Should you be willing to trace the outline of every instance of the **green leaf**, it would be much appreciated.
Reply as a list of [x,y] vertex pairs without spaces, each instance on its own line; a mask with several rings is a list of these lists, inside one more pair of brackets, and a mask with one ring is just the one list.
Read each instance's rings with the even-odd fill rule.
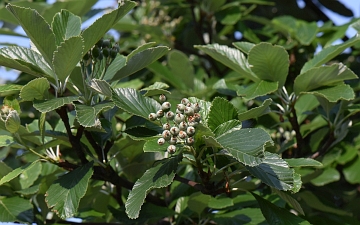
[[292,207],[298,212],[302,215],[304,216],[305,214],[301,206],[298,201],[289,194],[286,192],[275,189],[272,190],[276,193]]
[[9,47],[0,49],[0,63],[1,65],[16,69],[38,77],[42,77],[44,76],[52,81],[54,80],[54,73],[49,65],[45,60],[43,56],[32,50],[27,48],[16,46],[11,46]]
[[357,36],[357,35],[352,38],[341,44],[333,46],[330,46],[321,50],[318,54],[315,55],[313,59],[310,60],[306,63],[305,64],[301,70],[300,74],[303,74],[312,68],[320,66],[324,64],[343,52],[345,49],[350,47],[356,44],[360,41],[360,36]]
[[120,19],[127,14],[130,10],[136,6],[136,3],[131,1],[126,1],[122,4],[120,8],[114,10],[109,13],[105,14],[98,19],[91,25],[83,31],[81,36],[83,37],[84,43],[84,53],[89,51],[97,42],[97,41],[101,39],[108,30],[117,23],[119,19]]
[[360,157],[357,157],[355,160],[347,165],[346,166],[343,170],[343,173],[346,180],[351,184],[359,184],[360,182],[360,173],[359,175],[360,167]]
[[257,177],[266,184],[279,190],[287,191],[288,190],[293,190],[294,186],[294,170],[289,167],[287,163],[276,154],[265,152],[265,157],[262,163],[254,167],[246,166],[250,173]]
[[61,42],[63,42],[68,39],[72,37],[79,36],[81,33],[81,18],[73,14],[67,10],[62,9],[61,12],[56,13],[53,19],[51,26],[55,36],[57,46],[60,46]]
[[33,222],[33,207],[29,200],[19,197],[8,197],[10,198],[6,198],[0,199],[0,221],[5,222],[10,222],[19,221],[31,223]]
[[188,208],[193,211],[197,213],[199,216],[203,211],[204,209],[208,207],[209,202],[211,198],[211,196],[209,195],[205,195],[200,192],[196,192],[189,196],[188,204]]
[[317,22],[313,22],[309,23],[301,20],[297,20],[296,23],[295,35],[298,41],[303,45],[307,46],[311,44],[314,39],[315,39],[318,32]]
[[1,178],[0,182],[0,186],[1,185],[8,182],[12,180],[21,174],[27,171],[31,171],[32,168],[38,168],[38,165],[36,165],[41,163],[39,162],[41,161],[37,160],[33,162],[17,168],[12,171],[5,176]]
[[339,100],[352,100],[355,98],[355,94],[353,89],[349,86],[351,85],[343,84],[342,84],[335,86],[331,87],[327,87],[307,92],[300,92],[305,94],[307,94],[305,93],[312,94],[325,98],[330,102],[336,102]]
[[162,94],[170,94],[170,92],[164,89],[170,88],[168,87],[170,86],[166,84],[161,82],[155,82],[155,83],[149,86],[142,89],[140,90],[143,91],[147,91],[144,94],[144,96],[158,96]]
[[145,152],[162,152],[162,153],[166,152],[167,148],[170,144],[167,142],[166,141],[164,145],[159,145],[157,142],[160,137],[160,136],[146,141],[144,145],[143,150]]
[[250,50],[248,58],[248,63],[251,65],[251,69],[261,80],[277,82],[279,83],[278,88],[281,88],[284,84],[286,80],[288,74],[289,66],[289,56],[287,52],[284,47],[278,46],[274,46],[269,43],[260,43],[255,46]]
[[297,76],[294,82],[294,92],[298,95],[302,92],[310,91],[324,86],[332,86],[340,84],[345,80],[354,79],[358,78],[353,72],[344,65],[340,63],[336,63],[329,66],[318,67],[308,70],[308,71]]
[[295,158],[291,159],[284,159],[288,164],[291,167],[319,167],[324,166],[320,162],[310,158]]
[[152,189],[165,187],[172,183],[179,163],[182,159],[182,155],[178,155],[174,157],[169,159],[165,163],[160,163],[156,166],[147,170],[140,179],[137,180],[134,186],[129,195],[125,204],[126,212],[129,218],[134,219],[138,218],[142,204],[143,204],[146,196]]
[[340,173],[334,168],[325,168],[323,172],[318,176],[315,178],[311,180],[311,183],[316,186],[323,186],[330,183],[340,180]]
[[243,121],[254,118],[257,118],[261,116],[270,112],[271,111],[269,107],[272,102],[272,99],[269,98],[264,101],[261,106],[255,107],[245,112],[241,113],[239,113],[238,118],[241,121]]
[[15,110],[11,110],[7,116],[5,121],[5,125],[6,129],[7,130],[11,133],[15,133],[19,130],[21,123],[19,115],[17,111]]
[[12,144],[14,141],[13,137],[12,136],[4,135],[0,135],[0,147],[8,146]]
[[212,197],[208,203],[208,207],[215,209],[222,209],[227,207],[232,206],[234,205],[233,201],[234,200],[228,197],[222,197],[216,196],[218,197]]
[[220,136],[226,132],[227,132],[232,129],[241,129],[242,124],[241,121],[237,120],[230,120],[228,121],[223,123],[216,127],[216,128],[217,129],[213,130],[213,134],[214,133],[216,137]]
[[186,84],[182,82],[182,78],[180,77],[175,76],[170,70],[169,68],[159,62],[155,61],[155,62],[148,66],[147,68],[162,79],[166,80],[169,83],[178,89],[183,90],[187,90]]
[[103,78],[105,80],[111,80],[118,71],[126,65],[126,60],[128,59],[124,56],[119,54],[117,54],[116,58],[113,60],[107,69]]
[[216,141],[222,145],[231,155],[233,157],[240,162],[244,163],[245,165],[254,166],[258,165],[263,162],[264,153],[265,145],[272,142],[270,135],[262,129],[258,128],[251,128],[249,129],[234,129],[216,138]]
[[213,131],[220,125],[226,122],[237,118],[237,111],[235,107],[228,101],[223,98],[217,97],[212,101],[212,105],[210,109],[209,116],[207,122],[208,127]]
[[251,84],[247,86],[242,86],[237,89],[237,94],[240,96],[244,96],[244,98],[249,100],[257,97],[262,96],[275,92],[278,88],[278,82],[270,82],[262,80]]
[[170,50],[168,47],[164,46],[159,46],[157,47],[149,48],[142,51],[138,52],[131,57],[131,59],[127,58],[127,62],[125,66],[120,69],[111,79],[111,81],[114,81],[119,80],[132,74],[146,67],[163,56]]
[[213,220],[218,224],[234,225],[245,224],[253,225],[258,224],[267,224],[264,217],[261,212],[259,208],[243,208],[239,210],[234,210],[229,212],[223,213],[218,213],[214,214],[214,218]]
[[256,45],[254,43],[246,42],[235,42],[233,43],[232,43],[234,47],[238,48],[240,50],[246,54],[249,54],[250,50]]
[[12,95],[19,93],[23,86],[22,85],[12,84],[1,84],[0,87],[0,97],[2,97]]
[[42,167],[42,163],[41,165],[40,161],[36,160],[34,164],[33,162],[30,166],[25,169],[23,169],[19,177],[19,181],[21,185],[21,188],[24,189],[28,188],[32,185],[33,185],[41,173]]
[[247,61],[243,53],[236,49],[228,47],[228,46],[216,44],[211,44],[213,45],[205,45],[201,46],[199,45],[195,45],[194,47],[199,49],[209,55],[216,60],[222,63],[228,67],[239,73],[241,75],[253,81],[259,81],[260,79],[254,74],[253,74]]
[[41,100],[42,100],[48,96],[48,90],[50,87],[50,85],[47,79],[45,78],[38,78],[32,80],[24,86],[23,87],[21,90],[20,94],[20,98],[24,101],[33,101],[34,99]]
[[59,45],[57,49],[54,53],[53,63],[55,72],[59,80],[63,83],[65,83],[66,78],[67,78],[80,60],[83,54],[83,41],[81,37],[72,37],[68,39],[67,39]]
[[24,8],[8,4],[6,7],[17,19],[27,35],[28,36],[49,65],[51,65],[54,51],[56,51],[55,36],[51,29],[49,25],[39,13],[35,10],[28,8]]
[[88,186],[89,181],[93,173],[93,162],[90,162],[74,170],[69,172],[58,179],[51,185],[47,191],[45,200],[49,208],[51,208],[60,218],[65,219],[71,217],[77,213],[78,206],[81,199],[85,194]]
[[134,89],[128,88],[118,88],[120,89],[115,89],[113,94],[112,97],[115,104],[115,105],[132,114],[148,119],[148,115],[151,113],[157,112],[161,107],[159,103],[155,100],[154,99],[142,96],[141,94]]
[[38,126],[41,138],[43,143],[45,142],[45,133],[46,117],[46,113],[41,113],[39,120]]
[[105,81],[106,80],[92,79],[89,85],[91,89],[98,93],[103,95],[107,97],[111,97],[112,95],[112,90],[110,84]]
[[79,96],[70,96],[66,97],[56,98],[48,100],[44,100],[34,101],[34,108],[43,113],[52,111],[66,104],[69,104],[79,99]]
[[98,114],[103,110],[109,109],[114,107],[114,103],[110,102],[102,102],[92,106],[83,105],[81,104],[77,104],[75,105],[76,111],[76,117],[78,121],[82,126],[87,127],[92,127],[97,125],[101,125],[98,123],[100,123],[99,119],[97,117]]
[[266,219],[269,224],[286,225],[309,225],[311,224],[307,221],[291,213],[287,210],[283,208],[281,208],[264,199],[258,195],[257,195],[253,193],[252,194],[256,199],[260,207],[262,213]]
[[179,77],[189,90],[190,89],[194,90],[194,69],[191,62],[189,60],[188,56],[183,53],[177,50],[173,50],[169,52],[168,57],[168,66],[170,67],[171,71],[175,76]]

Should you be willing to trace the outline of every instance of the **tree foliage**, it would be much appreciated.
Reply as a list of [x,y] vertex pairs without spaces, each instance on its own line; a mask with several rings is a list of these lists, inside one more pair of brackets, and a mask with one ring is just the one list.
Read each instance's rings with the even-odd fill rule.
[[[41,2],[14,1],[10,4],[1,3],[0,18],[4,22],[0,30],[2,34],[17,35],[13,28],[20,24],[31,42],[31,47],[7,46],[0,49],[0,65],[22,71],[17,80],[0,85],[0,94],[2,103],[0,125],[0,222],[61,223],[72,217],[80,218],[83,222],[133,224],[266,224],[359,224],[360,215],[357,209],[360,161],[359,152],[358,116],[359,68],[357,64],[360,41],[358,35],[347,37],[344,32],[350,26],[360,31],[360,22],[356,20],[342,26],[334,26],[317,4],[348,17],[353,13],[338,1],[305,1],[305,8],[299,8],[295,1],[235,1],[217,0],[195,1],[176,0],[172,1],[119,1],[116,9],[91,9],[96,1],[59,1],[50,6]],[[82,29],[82,23],[99,11],[105,11],[103,15],[87,28]],[[115,40],[108,32],[111,28],[120,34],[120,40]],[[332,44],[339,39],[344,41],[340,44]]]

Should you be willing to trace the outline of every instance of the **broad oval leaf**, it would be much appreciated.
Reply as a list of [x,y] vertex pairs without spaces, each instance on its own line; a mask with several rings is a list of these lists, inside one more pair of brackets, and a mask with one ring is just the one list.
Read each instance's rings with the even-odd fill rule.
[[118,71],[126,65],[126,59],[128,59],[124,56],[119,54],[117,54],[116,58],[113,60],[107,69],[103,78],[105,80],[111,80]]
[[153,138],[149,140],[146,141],[144,145],[143,150],[145,152],[162,152],[162,153],[166,152],[167,147],[170,145],[168,142],[166,142],[162,145],[160,145],[158,144],[158,140],[160,137],[159,135],[157,138]]
[[157,47],[149,48],[142,51],[138,52],[131,57],[132,58],[127,58],[127,62],[125,66],[120,69],[111,79],[111,81],[114,81],[119,80],[132,74],[144,68],[149,65],[163,56],[170,50],[168,47],[163,46],[159,46]]
[[134,89],[128,88],[117,88],[119,89],[114,89],[114,91],[112,96],[113,102],[114,100],[115,105],[124,110],[135,115],[148,119],[148,115],[151,113],[157,112],[161,107],[159,103],[155,100],[151,98],[142,96],[141,94]]
[[0,135],[0,147],[8,146],[12,144],[14,141],[13,137],[12,136],[4,135]]
[[16,46],[9,46],[11,47],[1,48],[0,51],[0,63],[1,65],[16,69],[38,77],[42,77],[44,76],[51,80],[49,81],[54,81],[54,73],[49,65],[45,60],[42,55],[30,49],[22,47]]
[[258,82],[255,82],[247,86],[241,86],[241,87],[237,89],[237,95],[242,96],[246,99],[253,99],[257,97],[262,96],[275,92],[278,88],[279,87],[278,82],[271,82],[263,80],[262,80]]
[[250,50],[256,45],[254,43],[246,42],[236,42],[232,43],[233,45],[234,46],[246,54],[249,54]]
[[53,64],[56,75],[59,80],[63,83],[64,83],[66,79],[70,74],[80,60],[82,56],[83,52],[83,41],[81,37],[72,37],[68,39],[67,39],[59,45],[57,49],[54,53]]
[[69,97],[53,98],[55,99],[45,100],[38,100],[34,101],[34,105],[33,103],[34,108],[43,113],[52,111],[66,104],[69,104],[79,99],[79,96],[67,96]]
[[110,102],[101,102],[101,103],[94,105],[90,106],[79,104],[75,104],[76,110],[76,117],[78,121],[82,126],[87,127],[92,127],[98,125],[99,125],[100,121],[98,120],[97,115],[103,110],[109,109],[113,107],[114,107],[114,103]]
[[251,69],[261,80],[277,82],[279,83],[278,88],[281,88],[284,84],[286,80],[288,74],[289,66],[289,56],[287,52],[283,47],[270,44],[271,43],[260,43],[255,46],[250,50],[248,58],[248,63],[251,65]]
[[49,208],[51,208],[60,218],[65,219],[73,216],[77,211],[81,198],[85,195],[88,185],[90,179],[93,173],[93,162],[90,162],[74,170],[69,172],[58,179],[51,185],[46,193],[46,197],[45,200]]
[[42,163],[38,160],[37,160],[33,162],[17,168],[12,171],[0,179],[0,185],[1,185],[8,182],[12,180],[21,174],[27,171],[32,169],[32,168],[37,166],[37,164]]
[[213,131],[219,126],[224,123],[231,120],[236,119],[238,114],[236,109],[230,102],[223,98],[217,97],[212,101],[212,103],[208,117],[207,124],[209,128]]
[[82,32],[81,36],[83,37],[84,43],[84,53],[89,51],[101,37],[103,37],[106,32],[113,26],[117,23],[119,19],[120,19],[127,14],[130,10],[136,6],[136,3],[131,1],[126,1],[122,4],[120,8],[114,10],[109,13],[105,14],[98,19],[91,25]]
[[28,8],[24,8],[8,4],[6,7],[17,19],[22,27],[37,49],[42,55],[48,64],[52,64],[53,54],[56,49],[55,36],[51,29],[49,25],[39,13],[35,10]]
[[170,88],[168,87],[170,86],[166,84],[161,82],[155,82],[155,83],[149,86],[142,89],[141,90],[141,91],[145,91],[144,96],[158,96],[162,94],[170,94],[170,92],[164,89]]
[[105,96],[110,97],[112,96],[112,90],[110,84],[105,81],[106,80],[92,79],[90,82],[89,87],[94,91]]
[[351,100],[355,98],[355,94],[353,89],[349,86],[351,85],[344,84],[340,84],[335,86],[322,88],[307,92],[302,92],[300,93],[307,94],[312,94],[325,98],[330,102],[332,102],[334,103],[341,99],[343,100],[347,100],[347,101]]
[[334,168],[325,168],[323,172],[318,176],[315,178],[311,180],[311,183],[316,186],[323,186],[330,183],[340,180],[340,175],[339,171]]
[[189,89],[193,90],[194,86],[194,69],[192,63],[190,63],[189,58],[185,54],[180,51],[176,50],[173,50],[169,52],[168,57],[168,65],[175,76],[179,77],[186,86]]
[[270,99],[266,99],[260,106],[256,107],[253,108],[245,112],[241,113],[239,113],[238,118],[241,121],[243,121],[254,118],[257,118],[261,116],[270,112],[271,111],[269,106],[272,102],[272,99],[268,98]]
[[42,100],[48,96],[48,90],[50,87],[50,85],[47,79],[45,78],[39,78],[32,80],[22,88],[20,94],[20,98],[24,101],[33,101],[34,99],[41,100]]
[[52,22],[52,29],[54,33],[56,41],[56,45],[58,46],[64,41],[72,37],[79,36],[81,32],[81,19],[80,17],[73,14],[67,10],[62,9],[61,12],[55,14],[55,15]]
[[[359,184],[360,182],[360,173],[359,175],[360,167],[360,157],[357,157],[354,161],[350,162],[343,170],[343,173],[345,178],[349,183],[354,184]],[[351,150],[355,150],[355,151],[357,150],[353,149]]]
[[172,183],[179,163],[182,159],[182,155],[178,155],[174,157],[169,159],[164,163],[160,163],[156,166],[147,170],[140,179],[137,180],[134,186],[129,195],[125,204],[126,212],[129,218],[135,219],[139,217],[140,209],[144,202],[146,196],[152,189],[165,187]]
[[199,49],[209,55],[216,60],[220,62],[242,75],[248,78],[253,81],[259,81],[260,79],[254,74],[253,74],[245,57],[243,53],[236,49],[228,47],[228,46],[216,44],[211,44],[213,45],[206,45],[202,46],[198,45],[194,46],[194,47]]
[[329,66],[316,67],[305,72],[296,77],[294,84],[294,91],[298,96],[300,92],[310,91],[324,86],[334,86],[340,84],[345,80],[354,79],[358,78],[351,70],[341,63],[336,63]]
[[16,110],[11,110],[7,116],[5,121],[5,125],[6,129],[7,130],[11,133],[15,133],[19,130],[21,121],[18,113]]
[[294,169],[291,169],[287,163],[287,162],[282,159],[276,154],[265,152],[265,157],[262,162],[258,165],[253,167],[247,166],[246,167],[249,171],[252,174],[258,178],[266,184],[279,190],[287,191],[288,190],[294,190],[295,182],[296,184],[295,178],[295,174]]
[[15,197],[4,198],[0,199],[0,221],[5,222],[9,222],[20,221],[24,222],[31,223],[34,221],[33,216],[33,206],[30,202],[30,200],[19,197]]
[[21,90],[23,86],[22,85],[12,84],[1,84],[0,87],[0,97],[4,97],[5,96],[17,94]]
[[310,158],[295,158],[291,159],[284,159],[288,164],[291,167],[319,167],[324,166],[320,162]]
[[228,151],[230,155],[240,162],[246,165],[250,166],[254,166],[258,165],[263,162],[264,152],[265,147],[268,143],[272,143],[272,139],[268,133],[262,129],[258,128],[249,128],[247,129],[235,129],[220,136],[216,138],[216,141]]
[[221,124],[218,126],[216,128],[213,132],[214,133],[216,137],[220,136],[226,132],[227,132],[232,129],[241,129],[242,125],[241,121],[234,119],[235,120],[230,120]]

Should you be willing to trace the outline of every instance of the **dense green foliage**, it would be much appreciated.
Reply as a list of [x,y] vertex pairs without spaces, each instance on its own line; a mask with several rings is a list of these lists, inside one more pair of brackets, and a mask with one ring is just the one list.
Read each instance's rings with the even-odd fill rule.
[[[50,5],[40,2],[15,1],[0,8],[0,20],[4,21],[1,34],[19,35],[12,30],[19,24],[31,41],[31,47],[8,46],[0,49],[0,65],[22,71],[17,80],[0,86],[0,95],[2,102],[0,125],[0,221],[9,222],[61,223],[72,217],[80,218],[83,222],[133,224],[242,224],[359,224],[360,214],[357,206],[360,199],[358,188],[360,178],[359,97],[359,65],[360,36],[346,37],[345,32],[350,25],[360,33],[360,23],[356,20],[342,26],[334,26],[313,1],[305,1],[305,8],[299,9],[295,1],[213,0],[198,1],[184,0],[139,1],[120,1],[116,10],[90,9],[96,1],[62,1]],[[324,6],[346,16],[351,16],[351,12],[338,2],[319,1]],[[80,27],[82,23],[94,14],[104,10],[105,14],[84,30]],[[111,28],[120,33],[118,43],[107,33]],[[337,39],[343,39],[343,44],[332,45]]]

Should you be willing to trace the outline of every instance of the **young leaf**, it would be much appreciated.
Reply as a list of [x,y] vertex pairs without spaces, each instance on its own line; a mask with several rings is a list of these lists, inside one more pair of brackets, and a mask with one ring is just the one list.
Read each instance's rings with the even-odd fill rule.
[[186,85],[187,89],[193,90],[194,88],[194,69],[192,65],[189,60],[188,56],[183,53],[177,50],[173,50],[169,52],[168,57],[168,65],[174,75],[181,78],[182,82]]
[[144,96],[158,96],[162,94],[167,95],[165,94],[170,94],[170,92],[164,89],[170,88],[168,87],[170,86],[166,84],[161,82],[155,82],[154,84],[144,88],[139,91],[145,91]]
[[291,167],[319,167],[324,166],[320,162],[310,158],[295,158],[291,159],[284,159],[288,164]]
[[119,54],[118,53],[115,59],[114,59],[107,69],[103,78],[103,79],[107,81],[107,80],[111,80],[118,71],[126,65],[126,60],[128,59],[124,56]]
[[90,82],[89,87],[94,91],[105,96],[110,97],[112,96],[112,90],[110,84],[105,81],[106,80],[92,79]]
[[136,6],[136,3],[131,1],[125,1],[123,5],[119,8],[110,12],[110,13],[105,14],[94,22],[94,23],[84,30],[81,35],[83,37],[84,43],[84,53],[89,51],[101,37],[103,37],[106,32],[114,25],[133,8]]
[[256,166],[263,162],[264,152],[265,147],[268,143],[272,143],[272,140],[269,134],[262,129],[258,128],[253,128],[249,129],[235,129],[220,136],[216,138],[216,141],[222,145],[230,154],[233,157],[240,162],[251,167]]
[[127,58],[127,62],[125,66],[120,69],[111,79],[111,81],[114,81],[119,80],[132,74],[144,68],[149,65],[163,56],[170,50],[168,47],[164,46],[159,46],[157,47],[149,48],[139,52],[135,54],[130,58]]
[[312,94],[325,98],[330,102],[332,102],[334,103],[341,99],[344,100],[348,100],[346,101],[352,100],[355,98],[355,94],[353,89],[349,86],[351,85],[344,84],[340,84],[332,87],[328,87],[314,90],[309,92],[301,92],[305,94],[306,93]]
[[59,80],[63,83],[64,83],[66,79],[70,74],[71,72],[75,67],[81,58],[83,54],[83,41],[81,37],[72,37],[68,39],[67,39],[59,45],[57,49],[54,53],[53,64],[56,75]]
[[46,193],[46,197],[45,200],[49,208],[51,208],[60,218],[65,219],[73,216],[77,211],[81,198],[85,195],[88,185],[90,179],[93,173],[93,162],[90,162],[74,170],[69,172],[58,179],[52,184]]
[[0,221],[5,222],[9,222],[20,221],[30,223],[34,222],[33,221],[33,212],[32,214],[33,206],[29,200],[19,197],[10,197],[8,198],[4,198],[0,199]]
[[266,219],[269,224],[288,225],[309,225],[311,224],[307,221],[291,213],[287,210],[283,208],[281,208],[266,200],[259,196],[259,195],[252,193],[252,194],[256,199],[259,204],[262,213]]
[[0,179],[0,185],[1,185],[8,182],[12,180],[21,174],[27,171],[32,169],[33,167],[37,166],[38,162],[39,164],[40,162],[41,161],[37,160],[33,162],[17,168],[12,171],[5,176]]
[[228,121],[223,123],[216,127],[216,129],[212,131],[215,135],[215,137],[218,137],[232,129],[241,129],[242,124],[241,121],[237,120],[230,120]]
[[60,46],[61,42],[63,42],[68,39],[72,37],[79,36],[81,32],[81,18],[73,14],[67,10],[62,9],[61,12],[55,14],[51,26],[52,24],[52,29],[54,33],[56,41],[56,46]]
[[34,51],[30,49],[22,47],[16,46],[12,46],[0,49],[0,63],[1,65],[16,69],[38,77],[47,77],[50,81],[54,81],[54,73],[49,65],[41,55]]
[[24,101],[33,101],[34,99],[41,100],[45,99],[48,95],[48,90],[50,87],[50,85],[47,79],[45,78],[39,78],[32,80],[22,88],[20,94],[20,98]]
[[126,212],[130,219],[134,219],[138,218],[142,204],[143,204],[146,196],[152,189],[157,188],[165,187],[172,183],[179,163],[182,159],[182,155],[178,155],[169,159],[165,163],[160,163],[156,166],[147,170],[140,179],[137,180],[132,190],[129,195],[125,204]]
[[34,105],[33,103],[34,108],[43,113],[52,111],[66,104],[69,104],[79,99],[79,96],[70,96],[66,97],[56,98],[48,100],[44,100],[34,101]]
[[271,82],[263,80],[256,82],[250,84],[246,86],[240,86],[237,90],[237,95],[242,96],[246,99],[253,99],[257,97],[262,96],[275,92],[278,88],[279,87],[278,82]]
[[112,97],[115,104],[117,106],[128,112],[141,117],[148,119],[148,115],[151,113],[157,112],[161,107],[159,103],[155,100],[154,99],[142,96],[141,94],[134,89],[128,88],[119,88],[114,90]]
[[251,109],[245,112],[241,113],[239,113],[238,118],[240,121],[244,121],[253,118],[257,118],[261,116],[270,112],[270,108],[269,107],[272,102],[272,99],[268,98],[270,99],[266,99],[262,104],[262,105]]
[[287,163],[276,154],[265,152],[265,157],[262,163],[254,167],[246,166],[250,173],[257,177],[266,184],[279,190],[287,191],[288,190],[293,190],[294,186],[294,170],[289,167]]
[[76,117],[78,121],[82,126],[87,127],[92,127],[96,125],[97,125],[97,119],[98,121],[97,115],[103,110],[109,109],[113,107],[114,107],[114,103],[110,102],[101,102],[101,103],[91,106],[84,105],[80,104],[76,104],[75,106],[76,110]]
[[233,45],[234,46],[246,54],[250,54],[249,53],[251,49],[251,48],[255,46],[255,44],[248,42],[236,42],[232,43]]
[[241,75],[246,77],[253,81],[259,81],[260,79],[254,74],[253,74],[245,57],[243,53],[236,49],[228,47],[224,45],[214,44],[210,45],[203,45],[205,46],[196,45],[195,48],[197,48],[209,55],[216,60],[222,63],[228,67],[239,73]]
[[236,108],[228,101],[222,98],[218,97],[217,97],[212,101],[212,105],[210,109],[209,116],[207,122],[207,124],[212,131],[213,131],[220,125],[226,122],[231,120],[236,119],[238,113],[237,112]]
[[302,92],[310,91],[324,86],[334,86],[340,84],[345,80],[354,79],[358,78],[351,70],[341,63],[335,63],[329,66],[317,67],[309,70],[297,76],[294,82],[294,91],[298,96]]
[[24,30],[33,43],[49,65],[51,65],[53,57],[53,54],[56,49],[55,36],[51,29],[49,25],[39,13],[35,10],[28,8],[24,8],[8,4],[6,7],[17,19]]
[[284,84],[286,80],[288,74],[289,66],[289,56],[287,52],[283,47],[279,46],[274,46],[269,43],[260,43],[255,46],[250,50],[248,58],[248,62],[251,66],[251,70],[262,80],[269,81],[278,82],[278,88],[281,88]]

